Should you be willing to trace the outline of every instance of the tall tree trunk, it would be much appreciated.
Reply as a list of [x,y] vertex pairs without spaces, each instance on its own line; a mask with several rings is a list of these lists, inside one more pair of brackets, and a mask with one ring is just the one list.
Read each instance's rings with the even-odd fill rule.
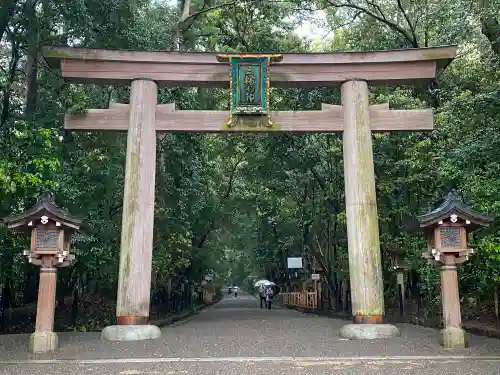
[[482,30],[483,35],[485,35],[489,41],[492,49],[495,54],[500,57],[500,26],[498,18],[494,15],[493,10],[490,5],[490,0],[479,0],[478,4],[479,6],[480,18]]
[[1,42],[6,31],[8,27],[10,20],[14,13],[15,8],[17,1],[15,0],[2,0],[2,4],[0,7],[0,42]]
[[27,28],[27,38],[28,36],[27,48],[28,52],[26,64],[26,95],[25,114],[26,118],[30,118],[35,114],[37,107],[37,71],[38,43],[38,21],[35,8],[36,0],[28,0],[26,4]]
[[185,42],[183,32],[184,34],[185,21],[189,18],[190,14],[191,0],[179,0],[178,4],[181,15],[177,23],[175,31],[175,36],[174,38],[175,42],[174,50],[185,50]]
[[13,40],[11,48],[11,56],[9,66],[8,76],[6,85],[4,87],[2,95],[2,104],[0,118],[0,140],[5,147],[5,142],[8,138],[7,133],[6,135],[7,130],[5,126],[10,115],[10,109],[11,89],[16,77],[16,71],[19,61],[20,56],[19,51],[19,43]]

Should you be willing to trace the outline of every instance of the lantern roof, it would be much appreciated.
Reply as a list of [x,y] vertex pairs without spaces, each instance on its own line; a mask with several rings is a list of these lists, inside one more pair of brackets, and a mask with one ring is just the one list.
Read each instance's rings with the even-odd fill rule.
[[62,226],[81,232],[84,228],[83,219],[73,216],[68,212],[56,205],[53,197],[47,194],[43,194],[38,199],[35,205],[31,208],[18,215],[13,215],[3,218],[3,221],[7,224],[9,229],[12,229],[17,231],[30,230],[29,222],[39,219],[43,216],[55,221],[60,222]]
[[421,228],[433,226],[437,224],[442,220],[455,215],[459,218],[470,221],[470,226],[477,228],[486,226],[493,221],[493,217],[489,216],[486,214],[475,211],[469,206],[464,203],[462,198],[454,188],[444,199],[441,204],[434,209],[430,208],[428,212],[416,217],[419,223]]

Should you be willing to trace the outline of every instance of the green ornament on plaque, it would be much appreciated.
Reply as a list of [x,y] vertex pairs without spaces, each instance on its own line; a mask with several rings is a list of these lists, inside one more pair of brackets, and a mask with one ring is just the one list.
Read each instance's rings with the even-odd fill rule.
[[269,66],[271,62],[281,61],[282,55],[217,55],[219,61],[229,61],[231,68],[231,78],[230,82],[231,96],[231,117],[226,126],[232,128],[236,126],[257,129],[263,127],[271,129],[274,125],[269,117],[269,90],[270,86],[269,75]]

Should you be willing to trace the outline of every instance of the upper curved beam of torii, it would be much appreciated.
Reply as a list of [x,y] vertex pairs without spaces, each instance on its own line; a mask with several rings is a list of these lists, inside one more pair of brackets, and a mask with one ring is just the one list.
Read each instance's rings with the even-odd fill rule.
[[[229,62],[219,58],[222,54],[203,52],[188,52],[142,51],[95,49],[64,47],[43,47],[43,55],[52,67],[61,68],[63,77],[69,81],[81,83],[110,84],[129,84],[131,80],[140,78],[154,80],[159,86],[194,87],[229,87]],[[289,53],[280,53],[282,59],[272,64],[270,75],[271,86],[284,88],[301,87],[334,87],[353,79],[365,80],[371,86],[428,83],[434,79],[438,71],[446,66],[456,56],[457,46],[446,46],[415,49],[361,52]]]

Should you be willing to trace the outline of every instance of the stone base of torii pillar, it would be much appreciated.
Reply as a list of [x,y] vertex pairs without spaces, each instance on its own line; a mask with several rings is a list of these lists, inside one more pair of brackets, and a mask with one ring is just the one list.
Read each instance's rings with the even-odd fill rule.
[[159,327],[152,325],[116,325],[112,326],[105,327],[101,334],[101,340],[120,342],[118,341],[133,341],[144,340],[157,339],[161,337],[161,331]]
[[456,327],[447,327],[441,331],[441,337],[439,341],[440,345],[447,349],[463,349],[468,347],[468,341],[466,332],[462,328]]
[[349,324],[342,327],[340,332],[340,336],[345,338],[352,339],[363,339],[367,340],[374,339],[382,339],[399,337],[400,333],[399,329],[395,326],[390,324]]
[[29,342],[29,352],[36,354],[45,353],[49,353],[53,352],[58,349],[58,335],[54,332],[49,331],[45,332],[35,332],[30,335]]

